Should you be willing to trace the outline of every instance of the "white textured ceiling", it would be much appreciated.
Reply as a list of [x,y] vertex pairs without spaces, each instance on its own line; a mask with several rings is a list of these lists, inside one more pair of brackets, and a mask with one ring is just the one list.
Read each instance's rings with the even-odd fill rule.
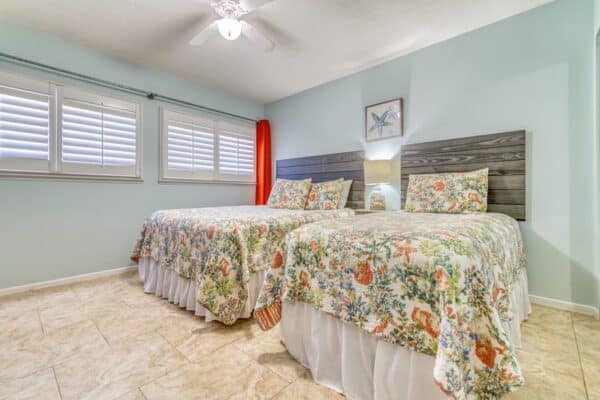
[[550,0],[274,0],[254,11],[249,17],[262,24],[264,30],[276,40],[277,46],[272,52],[265,52],[243,37],[232,43],[215,34],[202,47],[192,47],[187,43],[213,13],[205,0],[0,0],[0,17],[66,38],[123,58],[170,72],[209,86],[265,103],[271,102],[331,80],[344,76],[543,4]]

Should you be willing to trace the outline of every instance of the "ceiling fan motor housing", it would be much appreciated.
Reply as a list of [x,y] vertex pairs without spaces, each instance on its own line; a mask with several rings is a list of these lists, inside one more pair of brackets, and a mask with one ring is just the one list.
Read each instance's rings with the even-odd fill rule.
[[242,8],[238,0],[219,0],[210,4],[216,11],[219,16],[223,18],[228,18],[237,19],[248,12]]

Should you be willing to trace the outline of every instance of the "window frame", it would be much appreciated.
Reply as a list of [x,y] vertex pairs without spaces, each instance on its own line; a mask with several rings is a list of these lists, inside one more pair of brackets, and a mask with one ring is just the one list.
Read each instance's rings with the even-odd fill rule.
[[[143,182],[143,150],[142,105],[136,101],[121,99],[87,90],[46,80],[29,77],[4,70],[0,70],[0,85],[11,90],[39,93],[47,91],[49,99],[48,161],[28,159],[0,159],[0,178],[31,179],[71,180],[94,181],[124,181]],[[100,166],[82,164],[77,166],[66,165],[62,161],[62,109],[65,92],[79,96],[77,100],[99,101],[133,109],[136,115],[136,162],[132,174],[120,167]]]
[[[236,175],[226,174],[219,173],[219,139],[222,128],[233,131],[238,135],[250,137],[254,144],[254,154],[256,151],[256,132],[249,125],[237,124],[233,122],[209,117],[187,111],[180,111],[160,106],[160,139],[159,154],[160,158],[159,175],[159,183],[181,183],[202,184],[206,183],[225,184],[256,185],[256,166],[254,157],[253,175],[247,179]],[[168,170],[168,123],[171,116],[175,116],[179,121],[196,125],[210,125],[213,135],[213,169],[210,173],[202,174],[198,174],[198,177],[193,177],[188,173],[175,173],[174,175],[172,170]]]

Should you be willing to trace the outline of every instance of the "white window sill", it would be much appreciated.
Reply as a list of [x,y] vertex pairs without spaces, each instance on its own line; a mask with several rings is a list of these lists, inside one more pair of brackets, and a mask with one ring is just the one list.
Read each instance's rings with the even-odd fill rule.
[[256,182],[252,181],[246,181],[224,180],[219,180],[197,179],[175,178],[166,178],[164,177],[159,179],[159,184],[218,184],[241,185],[256,185]]
[[143,182],[143,178],[139,177],[125,176],[97,175],[89,174],[57,173],[35,172],[14,171],[0,170],[0,180],[48,180],[71,181],[86,181],[95,182],[99,181],[118,182],[126,182],[139,183]]

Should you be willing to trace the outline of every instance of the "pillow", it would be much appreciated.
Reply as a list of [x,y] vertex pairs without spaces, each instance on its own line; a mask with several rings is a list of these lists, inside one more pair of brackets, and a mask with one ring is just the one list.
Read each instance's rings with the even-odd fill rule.
[[305,209],[310,210],[322,209],[329,210],[337,208],[343,191],[343,178],[340,178],[334,181],[329,181],[320,183],[312,184],[308,197],[308,200]]
[[410,175],[406,198],[405,211],[412,212],[455,213],[466,213],[487,212],[488,178],[488,168],[470,172],[420,175]]
[[295,180],[277,179],[275,185],[270,194],[267,205],[272,208],[300,209],[304,209],[311,186],[311,178],[303,180]]
[[343,187],[340,199],[337,206],[338,209],[342,209],[346,207],[347,202],[353,181],[354,180],[344,180],[343,183]]

